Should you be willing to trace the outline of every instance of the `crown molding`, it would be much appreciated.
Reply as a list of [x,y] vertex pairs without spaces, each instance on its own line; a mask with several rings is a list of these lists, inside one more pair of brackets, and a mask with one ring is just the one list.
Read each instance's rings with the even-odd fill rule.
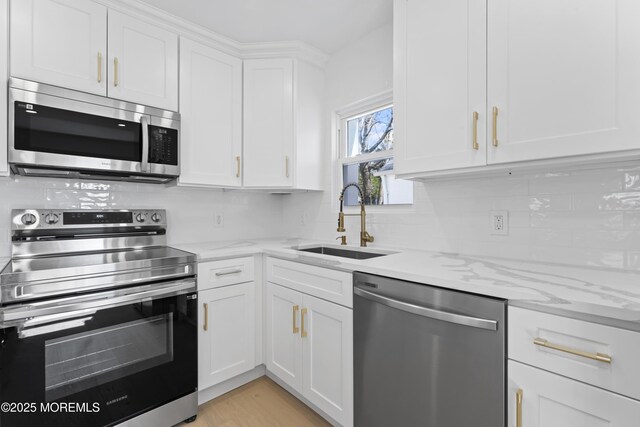
[[328,54],[302,41],[292,41],[253,43],[241,43],[192,22],[169,13],[139,0],[96,0],[97,2],[115,10],[132,15],[139,19],[146,21],[193,40],[242,59],[249,59],[291,57],[308,62],[319,67],[324,68],[329,58]]
[[329,59],[329,55],[322,51],[301,41],[285,41],[281,42],[247,43],[241,44],[241,55],[243,59],[273,58],[284,57],[293,57],[310,63],[323,68]]

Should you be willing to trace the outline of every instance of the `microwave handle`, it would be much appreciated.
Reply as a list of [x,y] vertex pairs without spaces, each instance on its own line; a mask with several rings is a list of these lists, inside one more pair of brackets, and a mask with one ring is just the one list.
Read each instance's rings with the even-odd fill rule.
[[140,120],[141,125],[142,129],[142,153],[141,168],[141,172],[146,173],[150,173],[149,156],[149,120],[147,116],[143,115]]

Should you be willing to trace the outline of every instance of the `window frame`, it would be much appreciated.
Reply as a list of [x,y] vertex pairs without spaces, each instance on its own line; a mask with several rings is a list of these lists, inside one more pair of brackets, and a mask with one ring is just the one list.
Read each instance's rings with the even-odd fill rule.
[[[393,157],[395,153],[393,148],[378,152],[362,154],[352,157],[347,157],[346,127],[347,120],[378,110],[393,106],[393,92],[388,90],[347,105],[334,111],[332,123],[334,137],[332,154],[333,172],[332,193],[336,195],[333,206],[336,213],[339,209],[338,196],[343,187],[343,165],[358,163]],[[416,195],[414,182],[413,186],[413,202],[409,204],[366,205],[366,211],[380,214],[401,212],[405,213],[415,211]],[[359,213],[359,206],[345,206],[344,211],[348,213]]]

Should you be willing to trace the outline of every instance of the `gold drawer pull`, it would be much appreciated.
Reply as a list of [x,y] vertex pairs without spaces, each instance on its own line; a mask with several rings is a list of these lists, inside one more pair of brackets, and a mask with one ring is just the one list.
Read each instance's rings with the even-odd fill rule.
[[494,147],[498,147],[499,143],[498,140],[497,131],[498,109],[497,107],[493,107],[492,114],[492,122],[493,127],[492,132],[492,142]]
[[601,353],[593,353],[571,348],[564,346],[556,344],[551,343],[544,339],[540,338],[535,338],[533,342],[535,345],[559,351],[587,358],[593,360],[605,363],[612,364],[612,357],[609,355]]
[[115,57],[114,60],[114,87],[117,87],[119,84],[119,75],[118,73],[119,61],[117,57]]
[[236,156],[236,177],[240,178],[240,170],[241,160],[240,156]]
[[516,393],[516,427],[522,427],[522,411],[523,395],[523,391],[522,389],[518,389]]
[[203,329],[204,331],[208,331],[208,303],[204,303],[204,322]]
[[479,113],[475,111],[473,113],[473,136],[472,147],[475,151],[479,149],[478,138],[478,125]]
[[301,337],[305,338],[306,336],[307,338],[307,332],[305,329],[305,316],[307,313],[307,308],[303,308],[301,311]]
[[98,66],[98,74],[97,79],[98,83],[101,83],[102,81],[102,53],[100,52],[99,51],[97,56]]
[[293,334],[297,334],[299,331],[299,329],[296,324],[297,312],[299,311],[299,307],[298,305],[294,305],[293,308]]

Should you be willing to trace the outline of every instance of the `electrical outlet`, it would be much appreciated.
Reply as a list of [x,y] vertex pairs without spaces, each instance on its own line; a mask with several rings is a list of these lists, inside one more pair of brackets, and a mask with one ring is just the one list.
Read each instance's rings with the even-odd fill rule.
[[490,217],[491,221],[490,228],[492,235],[508,235],[508,224],[509,226],[508,217],[508,211],[491,211]]
[[307,213],[306,211],[302,211],[304,212],[300,213],[299,222],[300,225],[305,225],[307,221]]
[[221,213],[214,213],[214,227],[223,227],[224,225],[224,215]]

